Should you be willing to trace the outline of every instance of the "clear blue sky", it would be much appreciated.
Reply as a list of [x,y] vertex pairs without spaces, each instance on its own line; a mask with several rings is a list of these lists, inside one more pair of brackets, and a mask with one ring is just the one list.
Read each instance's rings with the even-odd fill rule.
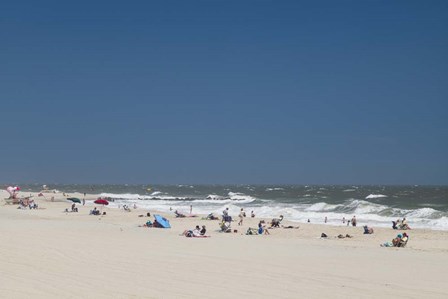
[[0,182],[87,183],[207,183],[362,184],[448,184],[448,1],[215,1],[56,1],[7,1],[0,5],[0,131],[2,138],[0,149]]

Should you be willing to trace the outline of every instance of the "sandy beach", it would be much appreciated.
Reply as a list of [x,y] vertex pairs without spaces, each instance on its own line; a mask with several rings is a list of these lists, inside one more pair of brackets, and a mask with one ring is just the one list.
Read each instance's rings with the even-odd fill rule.
[[[410,230],[410,240],[406,248],[383,248],[378,245],[394,238],[398,231],[376,227],[374,235],[363,235],[362,222],[357,227],[337,226],[318,224],[288,223],[286,218],[282,225],[300,225],[298,229],[270,229],[270,235],[244,235],[248,227],[257,227],[259,219],[245,217],[243,226],[238,226],[236,221],[231,224],[238,233],[219,233],[218,222],[196,218],[175,218],[173,214],[166,215],[172,225],[172,229],[162,229],[138,227],[147,221],[146,210],[134,209],[131,212],[105,207],[106,216],[89,215],[95,195],[87,195],[87,206],[78,205],[79,213],[64,213],[65,208],[70,208],[70,202],[65,201],[62,194],[56,194],[54,202],[32,193],[39,206],[37,210],[17,209],[18,205],[6,205],[0,199],[0,298],[244,298],[378,298],[387,296],[397,298],[447,298],[448,231]],[[210,238],[187,238],[179,235],[186,229],[192,229],[196,225],[206,225]],[[338,239],[338,234],[350,234],[354,238]],[[321,240],[320,233],[326,233],[330,238]],[[2,191],[0,198],[7,198],[7,193]],[[70,194],[81,198],[82,194]]]

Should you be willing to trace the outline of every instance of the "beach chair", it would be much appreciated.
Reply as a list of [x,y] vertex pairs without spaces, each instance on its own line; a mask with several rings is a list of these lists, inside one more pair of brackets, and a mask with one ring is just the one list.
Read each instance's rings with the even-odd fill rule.
[[398,247],[402,248],[406,247],[407,244],[409,240],[409,236],[406,241],[401,240],[397,246]]
[[226,233],[231,232],[231,226],[230,222],[222,222],[220,226],[221,230],[221,232],[225,232]]

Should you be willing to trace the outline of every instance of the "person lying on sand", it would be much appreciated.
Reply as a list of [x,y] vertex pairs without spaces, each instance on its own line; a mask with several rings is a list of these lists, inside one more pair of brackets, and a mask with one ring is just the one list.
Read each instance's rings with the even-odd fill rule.
[[182,218],[186,217],[185,214],[183,214],[179,212],[178,213],[178,209],[177,211],[176,209],[174,213],[176,218]]
[[[146,215],[146,217],[151,217],[151,215],[149,211]],[[141,214],[142,215],[138,215],[138,217],[145,217],[145,215]]]
[[140,227],[153,227],[153,224],[149,219],[145,224],[141,225],[138,226]]
[[336,237],[340,239],[347,238],[352,238],[352,236],[348,234],[345,235],[345,236],[341,234],[340,234]]
[[251,228],[249,227],[246,232],[246,235],[258,235],[258,230],[254,228]]
[[290,226],[281,226],[285,229],[298,229],[301,227],[299,226],[294,226],[288,225]]
[[213,215],[215,214],[211,213],[206,216],[208,217],[205,217],[205,220],[220,220],[218,219],[220,218]]

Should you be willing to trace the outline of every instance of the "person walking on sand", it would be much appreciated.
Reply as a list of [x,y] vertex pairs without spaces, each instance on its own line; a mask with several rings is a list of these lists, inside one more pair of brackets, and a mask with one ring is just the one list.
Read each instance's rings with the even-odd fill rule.
[[245,214],[243,210],[243,208],[241,208],[239,215],[238,214],[239,220],[238,225],[242,225],[243,223],[244,216]]

